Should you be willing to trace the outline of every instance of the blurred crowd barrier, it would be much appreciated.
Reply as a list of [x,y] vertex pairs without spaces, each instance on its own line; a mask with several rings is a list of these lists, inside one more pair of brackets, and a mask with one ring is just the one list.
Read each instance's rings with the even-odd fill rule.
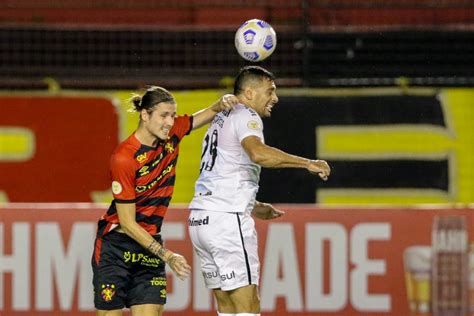
[[474,84],[474,45],[474,2],[467,0],[354,1],[342,0],[329,1],[319,0],[227,1],[219,0],[197,1],[189,0],[172,3],[168,1],[69,1],[1,1],[0,7],[0,89],[45,89],[44,77],[53,77],[65,88],[116,89],[135,88],[153,80],[160,81],[173,88],[213,88],[225,86],[245,62],[236,52],[234,45],[234,33],[243,22],[252,18],[261,18],[272,24],[277,33],[278,45],[273,55],[261,64],[276,73],[280,86],[394,86],[402,78],[411,85],[450,86],[470,86]]
[[349,26],[414,25],[464,24],[473,23],[474,9],[472,1],[466,0],[387,0],[383,1],[373,0],[244,0],[230,2],[223,0],[185,0],[172,3],[161,0],[148,1],[120,0],[78,1],[67,0],[59,1],[5,0],[0,5],[0,21],[16,23],[61,24],[139,25],[154,26],[160,25],[171,26],[209,26],[228,28],[233,24],[238,24],[247,19],[258,17],[278,25],[302,25],[302,17],[306,15],[311,26]]
[[[353,209],[348,207],[327,209],[310,206],[278,205],[287,214],[277,220],[267,221],[257,220],[261,266],[260,293],[262,312],[266,315],[320,315],[351,316],[374,315],[400,316],[421,315],[448,315],[467,316],[469,308],[474,313],[474,208],[429,207],[424,209],[404,208]],[[105,211],[105,207],[91,204],[15,204],[0,208],[0,314],[10,316],[31,315],[80,316],[93,314],[92,272],[90,267],[97,220]],[[185,256],[193,269],[191,277],[183,282],[168,272],[168,297],[166,308],[166,315],[216,315],[211,292],[205,289],[199,266],[199,259],[193,256],[188,234],[188,212],[180,207],[169,211],[162,231],[168,247]],[[123,261],[146,262],[149,254],[145,253],[124,253]]]
[[[301,169],[262,169],[258,199],[268,202],[287,203],[319,203],[323,205],[375,205],[379,204],[402,205],[441,203],[466,205],[474,202],[474,131],[471,124],[474,119],[474,88],[445,88],[417,88],[290,89],[278,89],[279,101],[272,113],[272,118],[265,121],[265,136],[267,144],[304,157],[326,159],[333,168],[329,182],[322,182]],[[128,112],[130,106],[129,99],[134,91],[127,90],[101,91],[67,90],[47,93],[31,92],[5,92],[0,94],[0,202],[110,202],[109,157],[118,143],[134,131],[138,123],[137,114]],[[182,141],[173,203],[188,203],[193,195],[194,183],[198,175],[202,139],[205,128],[193,132]],[[191,114],[215,101],[225,90],[174,91],[178,105],[178,114]]]

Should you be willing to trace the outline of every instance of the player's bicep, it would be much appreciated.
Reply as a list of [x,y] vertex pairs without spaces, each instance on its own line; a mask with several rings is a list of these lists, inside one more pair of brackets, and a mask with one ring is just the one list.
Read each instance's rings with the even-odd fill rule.
[[249,157],[253,162],[258,163],[261,158],[263,153],[265,149],[265,145],[262,141],[260,137],[253,135],[249,136],[248,136],[241,140],[241,144],[245,151]]

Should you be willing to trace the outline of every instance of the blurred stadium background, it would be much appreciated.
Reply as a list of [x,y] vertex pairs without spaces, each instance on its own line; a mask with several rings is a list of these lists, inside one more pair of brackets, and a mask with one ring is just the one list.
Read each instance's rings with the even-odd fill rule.
[[309,0],[237,1],[205,0],[201,1],[187,0],[171,3],[159,1],[64,0],[14,1],[5,0],[0,3],[2,88],[45,88],[43,77],[52,76],[65,88],[135,88],[159,80],[173,88],[214,88],[220,86],[222,77],[233,76],[237,68],[245,63],[235,54],[232,40],[234,31],[243,21],[257,16],[271,23],[277,31],[279,43],[277,52],[265,64],[279,76],[281,86],[384,86],[396,84],[399,77],[407,77],[413,85],[471,85],[473,69],[472,26],[474,15],[474,4],[469,0],[360,0]]
[[[137,115],[128,112],[130,94],[148,85],[161,85],[171,90],[177,97],[179,114],[192,113],[231,90],[233,77],[246,62],[235,53],[233,34],[243,21],[257,17],[270,23],[277,32],[278,44],[273,56],[260,64],[276,74],[280,101],[271,119],[265,121],[265,142],[292,153],[329,160],[333,170],[332,178],[324,184],[300,170],[263,170],[259,198],[294,211],[281,224],[259,224],[263,254],[262,307],[269,316],[297,313],[304,315],[358,315],[383,312],[389,315],[409,315],[413,304],[434,304],[436,295],[415,295],[403,279],[403,251],[410,246],[432,244],[431,235],[435,217],[447,215],[462,218],[467,228],[466,243],[474,240],[472,208],[474,195],[474,0],[262,0],[258,1],[188,0],[176,1],[146,0],[4,0],[0,2],[0,315],[85,315],[91,313],[88,259],[94,233],[94,223],[111,199],[107,162],[114,147],[137,127]],[[191,134],[183,143],[173,204],[178,211],[171,218],[169,236],[186,255],[192,257],[185,235],[185,205],[190,200],[198,170],[203,130]],[[213,315],[211,299],[200,294],[197,278],[192,285],[173,282],[169,306],[171,315]],[[459,295],[451,298],[458,315],[474,314],[474,259],[471,259],[471,300],[469,304],[469,281],[460,285]],[[335,252],[308,245],[312,235],[337,246]],[[278,257],[280,243],[294,250],[296,262]],[[365,247],[356,245],[358,226],[367,234]],[[349,249],[366,252],[366,261],[347,255]],[[357,279],[354,266],[364,267],[368,280]],[[333,259],[309,259],[303,254],[314,251]],[[320,236],[312,231],[319,222],[329,224]],[[329,265],[314,275],[309,265]],[[336,259],[348,262],[339,271],[333,264]],[[65,249],[48,241],[64,238]],[[376,242],[368,256],[367,249],[371,235]],[[312,285],[317,278],[325,280],[320,286]],[[298,279],[305,288],[301,289],[291,279]],[[467,247],[461,264],[466,265]],[[88,241],[75,245],[75,239]],[[387,246],[395,251],[387,255]]]

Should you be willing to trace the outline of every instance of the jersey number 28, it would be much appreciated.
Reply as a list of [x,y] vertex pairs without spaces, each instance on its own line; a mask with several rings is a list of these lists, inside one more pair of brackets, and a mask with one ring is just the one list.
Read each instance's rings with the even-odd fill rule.
[[207,171],[211,171],[214,166],[217,155],[218,134],[217,130],[212,131],[212,136],[209,136],[209,134],[206,134],[205,139],[204,138],[205,143],[203,151],[201,157],[201,162],[200,173],[201,173],[203,169]]

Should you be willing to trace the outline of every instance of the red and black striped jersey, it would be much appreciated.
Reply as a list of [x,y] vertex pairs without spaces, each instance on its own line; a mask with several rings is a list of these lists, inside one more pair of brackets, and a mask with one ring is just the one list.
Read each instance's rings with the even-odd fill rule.
[[111,158],[111,168],[112,190],[114,198],[108,210],[98,222],[98,237],[105,235],[119,224],[116,203],[136,203],[136,222],[154,236],[160,232],[162,223],[172,197],[174,187],[176,167],[179,151],[179,144],[182,138],[192,130],[192,116],[179,116],[175,119],[173,127],[170,131],[168,140],[159,142],[155,148],[140,143],[134,133],[118,146]]

